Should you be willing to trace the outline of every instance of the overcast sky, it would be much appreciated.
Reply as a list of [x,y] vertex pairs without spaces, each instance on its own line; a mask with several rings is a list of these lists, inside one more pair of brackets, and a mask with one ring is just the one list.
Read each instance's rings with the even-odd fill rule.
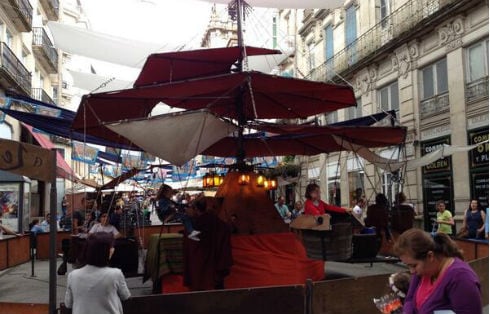
[[200,40],[204,30],[209,20],[212,4],[204,1],[186,0],[82,0],[82,5],[93,29],[97,31],[124,37],[138,39],[144,41],[160,43],[185,43],[194,38]]

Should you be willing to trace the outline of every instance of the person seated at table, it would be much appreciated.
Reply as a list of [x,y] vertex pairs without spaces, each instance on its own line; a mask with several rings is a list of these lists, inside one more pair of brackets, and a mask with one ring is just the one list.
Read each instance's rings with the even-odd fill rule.
[[303,203],[300,201],[296,201],[294,205],[294,207],[291,214],[291,219],[293,220],[299,216],[303,214],[304,210],[303,209]]
[[332,205],[326,203],[320,199],[320,188],[318,184],[314,183],[309,183],[306,188],[305,195],[306,200],[304,206],[304,215],[312,215],[316,216],[323,215],[327,213],[331,215],[331,222],[332,224],[343,217],[342,213],[343,214],[349,214],[351,210],[336,206]]
[[285,199],[283,196],[279,196],[277,201],[274,206],[281,217],[284,221],[286,223],[290,223],[291,221],[291,213],[288,208],[288,207],[285,203]]
[[41,222],[41,227],[43,228],[44,232],[49,232],[50,230],[50,214],[49,212],[45,215],[45,219]]
[[31,223],[29,224],[29,228],[30,232],[34,233],[34,235],[37,235],[39,233],[44,233],[45,231],[40,224],[39,219],[35,218],[37,219],[33,219]]
[[89,232],[89,235],[92,234],[96,233],[101,232],[111,233],[114,237],[116,239],[122,237],[121,233],[112,225],[109,222],[108,215],[106,212],[102,212],[99,218],[100,222],[93,225]]

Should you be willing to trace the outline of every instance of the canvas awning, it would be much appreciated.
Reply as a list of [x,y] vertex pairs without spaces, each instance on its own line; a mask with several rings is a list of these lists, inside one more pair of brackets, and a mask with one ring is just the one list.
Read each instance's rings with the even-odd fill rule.
[[440,148],[419,158],[408,160],[402,160],[385,158],[369,150],[367,146],[353,143],[342,139],[338,137],[334,137],[335,141],[345,149],[351,151],[377,167],[386,171],[393,172],[397,171],[403,167],[407,170],[413,170],[430,164],[438,160],[452,155],[458,152],[467,152],[483,144],[488,143],[488,140],[477,144],[466,146],[449,145],[445,144]]
[[106,125],[107,128],[125,137],[152,155],[159,157],[175,165],[180,166],[220,139],[229,135],[237,130],[237,127],[232,124],[221,119],[206,111],[200,111],[175,113],[157,116],[146,119],[123,121],[116,123]]
[[69,53],[83,56],[99,60],[137,68],[141,66],[150,54],[160,51],[169,51],[177,49],[178,45],[159,43],[150,43],[122,37],[115,36],[90,30],[75,26],[53,21],[49,21],[47,25],[52,34],[55,47]]
[[[253,7],[263,7],[283,9],[291,8],[292,9],[312,9],[316,8],[323,9],[332,9],[340,7],[344,4],[345,0],[304,0],[300,1],[296,0],[248,0],[245,2]],[[228,0],[201,0],[203,1],[224,4],[228,4],[231,2]]]
[[[72,181],[77,181],[78,179],[77,175],[73,171],[69,165],[66,162],[58,151],[56,154],[56,166],[57,164],[56,172],[56,176],[65,179]],[[38,143],[42,147],[47,149],[51,149],[55,148],[54,144],[44,135],[40,133],[34,131],[32,127],[28,125],[23,123],[24,128],[25,127]]]
[[[252,134],[243,138],[243,144],[246,158],[270,156],[301,155],[308,155],[308,156],[345,150],[348,150],[340,144],[336,142],[334,136],[338,136],[350,142],[360,143],[367,147],[382,147],[398,145],[404,142],[406,133],[406,128],[400,127],[393,128],[389,127],[318,127],[313,132],[307,133],[282,132],[282,135],[263,136]],[[202,152],[203,155],[207,155],[221,157],[232,156],[236,155],[238,144],[238,138],[234,137],[226,137],[211,146]]]
[[[226,74],[229,74],[235,66],[242,52],[239,47],[226,47],[224,48],[202,49],[176,52],[172,52],[153,54],[148,57],[139,75],[134,84],[135,87],[147,85],[173,82],[187,79]],[[281,51],[262,48],[250,47],[244,47],[247,56],[270,55],[281,54]]]
[[219,116],[237,118],[237,102],[241,102],[245,118],[250,120],[257,119],[285,119],[304,118],[321,113],[329,112],[355,105],[356,101],[351,87],[269,75],[257,72],[243,72],[165,84],[159,84],[118,91],[85,95],[82,100],[72,126],[74,130],[87,129],[87,133],[96,136],[102,136],[107,132],[106,128],[100,128],[102,122],[112,122],[132,118],[147,117],[157,103],[162,102],[174,107],[194,110],[206,108]]

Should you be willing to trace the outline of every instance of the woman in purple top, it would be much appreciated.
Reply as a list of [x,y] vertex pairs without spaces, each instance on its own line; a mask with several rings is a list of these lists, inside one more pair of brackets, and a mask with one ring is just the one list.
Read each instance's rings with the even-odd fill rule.
[[458,314],[477,314],[482,312],[480,285],[479,281],[475,273],[463,259],[461,252],[448,235],[441,233],[436,233],[434,237],[420,229],[409,229],[399,237],[395,246],[395,251],[400,258],[408,267],[412,275],[409,289],[404,306],[404,314],[432,314],[436,311],[450,310]]

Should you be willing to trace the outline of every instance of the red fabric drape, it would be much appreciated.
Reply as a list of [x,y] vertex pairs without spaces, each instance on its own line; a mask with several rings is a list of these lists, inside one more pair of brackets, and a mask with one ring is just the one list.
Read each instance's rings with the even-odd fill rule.
[[255,287],[275,285],[283,285],[304,284],[307,278],[316,281],[324,279],[324,261],[308,260],[304,247],[294,234],[290,233],[275,234],[267,234],[236,236],[232,237],[232,248],[234,263],[229,276],[225,278],[225,288],[238,288]]
[[[302,244],[293,233],[276,233],[274,234],[244,235],[231,236],[231,241],[233,260],[233,265],[229,274],[225,279],[225,289],[282,285],[304,284],[307,278],[316,281],[324,279],[324,262],[317,260],[311,260],[307,258],[305,249]],[[164,276],[162,284],[164,293],[177,292],[182,292],[187,290],[181,286],[182,281],[174,276]]]

